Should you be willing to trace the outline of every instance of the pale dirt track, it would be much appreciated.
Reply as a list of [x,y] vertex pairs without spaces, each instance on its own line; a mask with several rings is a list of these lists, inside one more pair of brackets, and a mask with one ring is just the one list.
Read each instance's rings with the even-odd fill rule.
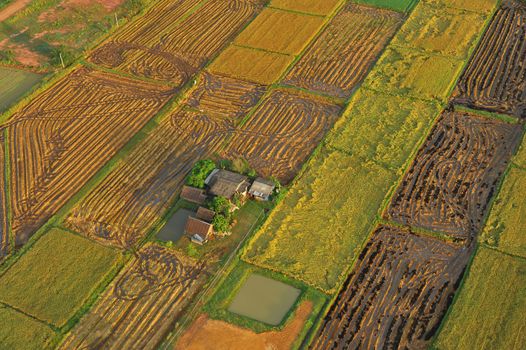
[[15,1],[11,3],[4,8],[0,10],[0,22],[1,22],[7,19],[11,16],[13,15],[27,6],[31,1],[32,0],[15,0]]

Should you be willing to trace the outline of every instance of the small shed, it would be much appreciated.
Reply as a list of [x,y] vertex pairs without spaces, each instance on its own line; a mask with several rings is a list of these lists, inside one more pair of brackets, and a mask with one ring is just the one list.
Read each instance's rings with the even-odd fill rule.
[[275,189],[275,185],[272,181],[268,180],[258,177],[253,183],[249,190],[249,194],[255,198],[267,201],[270,197]]
[[185,233],[190,236],[192,241],[199,244],[203,244],[207,242],[209,238],[213,235],[214,231],[213,229],[213,225],[197,218],[192,217],[188,217],[185,228]]
[[214,173],[209,182],[210,189],[209,193],[216,196],[222,196],[230,200],[233,198],[236,193],[246,195],[249,185],[248,177],[237,173],[226,170],[221,169]]
[[205,190],[193,187],[187,186],[183,186],[180,197],[190,202],[202,205],[206,202],[207,196]]
[[215,212],[215,211],[200,206],[197,211],[196,216],[198,219],[211,223],[216,213]]

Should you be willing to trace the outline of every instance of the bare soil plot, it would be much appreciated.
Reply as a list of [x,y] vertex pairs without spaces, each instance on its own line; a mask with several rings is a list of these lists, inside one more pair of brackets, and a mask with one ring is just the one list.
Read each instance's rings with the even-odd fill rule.
[[277,81],[293,61],[295,56],[270,52],[231,45],[225,50],[219,56],[211,65],[209,69],[213,72],[230,76],[245,80],[251,81],[262,84],[270,85]]
[[257,109],[247,122],[240,128],[235,130],[233,137],[224,151],[224,156],[231,159],[244,159],[262,176],[267,177],[274,176],[284,183],[288,183],[293,178],[304,162],[332,125],[341,111],[341,107],[290,91],[275,90],[268,97]]
[[312,345],[311,349],[388,348],[422,349],[427,347],[429,341],[436,331],[451,301],[453,295],[458,286],[471,252],[470,248],[461,248],[433,238],[417,236],[408,231],[386,226],[381,226],[375,231],[356,262],[352,272],[327,315]]
[[286,76],[284,83],[340,97],[349,97],[353,90],[364,77],[382,50],[394,33],[402,19],[402,15],[395,12],[367,7],[349,3],[332,20],[328,26]]
[[156,113],[160,110],[172,94],[170,90],[142,82],[134,81],[81,67],[67,76],[45,92],[41,94],[19,112],[15,113],[7,123],[11,176],[10,180],[12,217],[12,231],[18,245],[24,244],[33,232],[62,206],[74,194]]
[[130,248],[147,234],[152,225],[158,221],[170,206],[182,187],[186,175],[197,160],[209,157],[216,152],[234,127],[237,117],[241,116],[256,103],[263,92],[259,85],[207,74],[191,94],[186,105],[167,116],[149,134],[103,181],[75,206],[66,219],[67,227],[105,244],[109,244],[124,248]]
[[166,0],[161,2],[139,21],[127,27],[112,38],[92,54],[91,61],[104,67],[117,69],[137,76],[170,82],[178,86],[184,85],[192,76],[248,23],[262,8],[263,1],[257,0],[236,0],[232,1],[218,0],[209,0],[187,17],[182,17],[185,13],[197,4],[199,0],[186,0],[175,2],[171,0]]
[[56,229],[52,229],[39,239],[30,250],[26,253],[0,277],[0,301],[40,320],[61,328],[72,317],[116,266],[119,262],[119,254],[113,250],[95,243],[71,233]]
[[270,8],[266,8],[257,17],[235,40],[236,44],[287,54],[295,55],[299,54],[320,29],[324,22],[324,18],[316,16],[306,15]]
[[518,1],[506,0],[497,11],[457,86],[453,96],[455,102],[486,110],[512,114],[519,117],[526,118],[526,67],[524,63],[526,59],[526,4]]
[[327,15],[331,13],[337,6],[342,0],[325,0],[321,1],[317,0],[273,0],[269,3],[271,7],[308,13],[320,15]]
[[393,196],[385,214],[386,218],[405,224],[445,233],[461,239],[470,239],[481,227],[483,218],[488,208],[488,203],[494,192],[498,182],[520,140],[521,126],[506,123],[498,120],[485,118],[462,112],[445,111],[442,115],[426,140]]
[[204,282],[203,275],[204,265],[195,262],[166,248],[154,245],[148,245],[140,250],[129,265],[118,275],[101,298],[90,312],[86,314],[61,344],[62,349],[110,348],[117,349],[155,349],[173,327],[185,305],[189,303],[197,288]]
[[420,2],[415,8],[394,39],[392,44],[404,46],[411,42],[411,47],[423,49],[427,51],[461,59],[467,59],[469,53],[476,43],[476,40],[484,27],[487,16],[481,14],[448,8],[443,6],[439,7],[431,6]]
[[313,308],[311,301],[304,301],[295,312],[294,318],[280,331],[274,331],[259,333],[233,325],[223,321],[209,319],[206,315],[202,315],[194,321],[188,330],[184,333],[175,346],[175,349],[184,350],[200,350],[204,349],[231,350],[246,350],[249,343],[250,349],[257,350],[282,349],[290,349],[295,340],[299,335]]

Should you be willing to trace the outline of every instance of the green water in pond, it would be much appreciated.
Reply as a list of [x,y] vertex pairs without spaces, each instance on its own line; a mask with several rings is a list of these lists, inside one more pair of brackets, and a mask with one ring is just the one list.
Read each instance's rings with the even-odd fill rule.
[[157,234],[157,238],[164,241],[169,241],[176,242],[184,235],[184,231],[187,219],[190,216],[195,217],[196,213],[190,210],[186,209],[178,209],[175,213]]

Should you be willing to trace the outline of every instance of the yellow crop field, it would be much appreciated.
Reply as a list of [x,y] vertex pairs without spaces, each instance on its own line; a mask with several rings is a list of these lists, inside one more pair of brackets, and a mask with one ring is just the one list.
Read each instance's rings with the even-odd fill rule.
[[513,159],[513,162],[517,165],[523,168],[526,168],[526,139],[524,140],[523,140],[522,144],[519,150]]
[[40,350],[50,348],[50,344],[55,334],[49,327],[23,314],[8,307],[2,305],[0,308],[0,319],[2,323],[0,329],[0,344],[3,349],[16,350]]
[[475,12],[487,14],[492,11],[495,7],[499,1],[493,0],[432,0],[420,0],[421,3],[432,4],[438,7],[443,7],[445,6],[458,9],[462,9]]
[[262,228],[256,234],[244,253],[244,259],[257,265],[282,272],[328,292],[334,292],[337,285],[345,277],[344,272],[360,251],[362,243],[372,229],[373,221],[385,194],[394,183],[396,176],[391,172],[372,162],[367,162],[355,157],[348,156],[340,152],[326,150],[316,156],[310,164],[310,168],[289,191],[286,198],[278,204]]
[[412,14],[402,27],[393,42],[393,44],[403,46],[410,41],[411,47],[418,48],[448,56],[461,59],[467,58],[469,51],[473,49],[476,39],[481,32],[485,22],[485,16],[475,13],[446,8],[438,8],[420,3],[414,10]]
[[526,192],[526,171],[521,169],[512,168],[507,176],[499,193],[493,204],[486,226],[481,236],[481,241],[494,246],[505,252],[521,256],[526,258],[526,237],[524,234],[524,227],[526,227],[526,202],[524,199]]
[[432,348],[443,350],[465,350],[476,349],[483,350],[506,349],[521,349],[526,342],[526,336],[524,320],[524,311],[526,307],[526,262],[521,259],[517,259],[485,247],[480,247],[469,270],[467,277],[438,337]]
[[364,85],[378,91],[382,91],[404,95],[422,99],[430,99],[444,100],[447,98],[455,78],[460,74],[463,65],[463,61],[447,58],[442,56],[426,54],[418,51],[390,46],[386,51],[377,64],[365,80]]
[[341,0],[280,0],[271,0],[270,6],[278,8],[291,10],[309,13],[321,15],[326,15],[331,13],[337,6],[341,1]]
[[274,53],[231,45],[215,60],[209,68],[211,72],[222,74],[267,85],[271,84],[278,80],[295,58],[292,56],[278,53]]
[[288,54],[299,54],[302,50],[320,29],[323,24],[324,19],[320,17],[289,12],[271,8],[267,8],[261,12],[241,34],[236,38],[235,43],[240,45]]

